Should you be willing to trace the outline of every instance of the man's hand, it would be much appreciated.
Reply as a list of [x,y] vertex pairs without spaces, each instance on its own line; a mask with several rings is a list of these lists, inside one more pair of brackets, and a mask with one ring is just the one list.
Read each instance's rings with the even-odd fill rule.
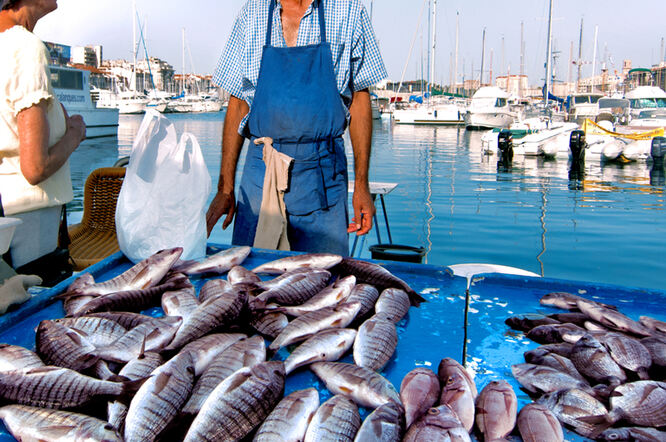
[[373,218],[376,211],[374,204],[367,185],[365,186],[357,186],[354,191],[352,201],[354,212],[354,216],[348,228],[348,233],[356,232],[357,235],[363,235],[368,233],[372,229]]
[[206,215],[207,230],[208,236],[209,236],[216,223],[217,223],[221,216],[226,215],[222,228],[226,229],[233,220],[235,212],[235,197],[233,193],[224,193],[218,191],[210,205]]

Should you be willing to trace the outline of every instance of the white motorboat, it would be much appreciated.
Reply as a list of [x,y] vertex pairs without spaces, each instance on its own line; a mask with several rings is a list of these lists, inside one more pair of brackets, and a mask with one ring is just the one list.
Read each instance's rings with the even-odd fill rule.
[[[531,118],[512,124],[509,128],[513,137],[513,155],[527,156],[564,157],[569,157],[569,138],[572,131],[578,129],[578,125],[574,123],[552,122],[545,118]],[[482,142],[483,150],[486,155],[498,155],[498,143],[499,129],[494,129],[482,134]]]
[[464,108],[460,103],[453,102],[428,105],[426,104],[414,108],[396,109],[393,113],[393,117],[396,124],[414,124],[437,125],[460,125],[464,123]]
[[504,91],[496,87],[482,87],[473,95],[470,106],[465,114],[465,122],[466,128],[473,129],[482,129],[507,128],[515,121],[516,115],[510,109],[508,102],[509,95]]
[[50,65],[50,69],[52,86],[57,97],[70,115],[81,114],[86,124],[86,138],[93,138],[117,136],[118,130],[119,113],[117,109],[105,109],[96,107],[92,100],[90,86],[90,72],[70,67]]
[[600,110],[599,105],[599,100],[604,96],[600,94],[577,94],[570,97],[571,101],[567,116],[568,121],[580,124],[587,119],[594,121],[599,114]]
[[666,92],[660,88],[655,86],[640,86],[629,92],[624,97],[630,101],[630,113],[632,118],[639,118],[641,113],[642,112],[648,110],[657,110],[662,109],[666,111]]
[[144,114],[149,101],[143,94],[132,91],[126,91],[119,93],[117,93],[107,90],[98,89],[93,91],[97,96],[97,107],[104,109],[117,109],[120,114]]

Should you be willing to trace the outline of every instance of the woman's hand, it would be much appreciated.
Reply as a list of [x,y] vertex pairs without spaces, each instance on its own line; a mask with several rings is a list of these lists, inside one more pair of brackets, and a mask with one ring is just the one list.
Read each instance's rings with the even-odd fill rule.
[[80,115],[75,115],[69,116],[64,106],[61,104],[64,114],[66,122],[66,134],[70,134],[78,143],[82,142],[86,137],[86,126],[82,116]]

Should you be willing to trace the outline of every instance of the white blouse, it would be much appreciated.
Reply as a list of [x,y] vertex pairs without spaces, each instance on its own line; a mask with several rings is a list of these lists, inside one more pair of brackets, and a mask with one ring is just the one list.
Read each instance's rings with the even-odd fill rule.
[[0,195],[4,211],[6,216],[42,208],[65,204],[73,199],[72,186],[68,161],[53,175],[38,185],[32,186],[25,179],[20,170],[19,151],[19,138],[17,120],[18,114],[43,100],[48,104],[47,119],[49,126],[49,146],[52,146],[63,137],[66,131],[66,123],[63,110],[50,84],[49,58],[47,49],[39,38],[21,26],[15,26],[0,33]]

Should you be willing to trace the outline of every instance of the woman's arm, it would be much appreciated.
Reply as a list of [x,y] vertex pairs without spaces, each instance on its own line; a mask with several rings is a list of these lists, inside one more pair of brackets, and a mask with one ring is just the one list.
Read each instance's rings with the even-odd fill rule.
[[86,130],[83,118],[79,115],[68,116],[64,109],[67,127],[65,135],[54,145],[49,148],[48,143],[50,130],[47,118],[47,104],[45,100],[21,111],[18,115],[19,152],[21,171],[27,181],[32,185],[37,185],[48,178],[60,169],[80,143],[85,137]]

